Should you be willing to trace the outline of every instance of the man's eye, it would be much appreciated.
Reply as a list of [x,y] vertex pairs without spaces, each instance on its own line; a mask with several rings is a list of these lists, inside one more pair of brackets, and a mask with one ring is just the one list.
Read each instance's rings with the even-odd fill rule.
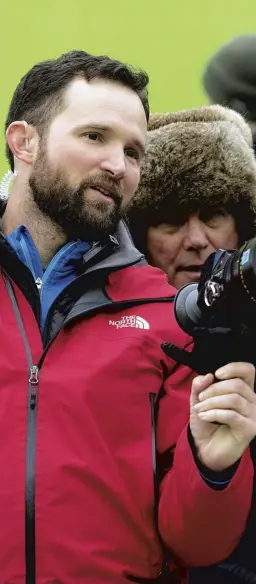
[[160,230],[163,234],[168,235],[176,233],[182,227],[182,223],[180,221],[176,221],[170,224],[160,224],[160,227],[159,225]]
[[130,158],[133,158],[135,160],[139,160],[139,153],[135,150],[131,148],[125,150],[125,154]]
[[217,220],[227,216],[227,212],[224,208],[220,207],[218,208],[210,208],[207,210],[202,211],[199,215],[200,219],[204,222],[217,221]]
[[88,132],[84,134],[83,133],[83,137],[89,138],[88,139],[93,141],[97,141],[101,139],[101,135],[99,133],[95,132]]

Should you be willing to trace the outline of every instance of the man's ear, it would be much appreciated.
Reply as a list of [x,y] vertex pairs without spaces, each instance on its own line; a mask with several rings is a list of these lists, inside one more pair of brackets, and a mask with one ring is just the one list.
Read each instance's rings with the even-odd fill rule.
[[9,147],[14,157],[15,158],[27,164],[32,164],[34,157],[36,153],[37,143],[37,133],[34,127],[28,124],[24,121],[16,121],[11,123],[7,129],[6,134],[6,139]]

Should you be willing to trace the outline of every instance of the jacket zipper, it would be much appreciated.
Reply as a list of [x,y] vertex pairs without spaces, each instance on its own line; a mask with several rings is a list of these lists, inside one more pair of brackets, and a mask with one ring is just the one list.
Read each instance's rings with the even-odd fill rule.
[[37,398],[37,386],[39,382],[38,375],[39,375],[39,371],[38,367],[33,365],[30,370],[30,375],[29,379],[30,387],[30,408],[32,411],[35,410],[36,406]]
[[27,433],[26,458],[26,489],[25,512],[25,525],[26,547],[26,584],[36,584],[36,553],[35,549],[36,545],[35,522],[35,466],[36,444],[37,401],[39,377],[39,370],[37,366],[32,365],[30,369],[28,397],[28,410]]
[[35,283],[37,288],[39,292],[40,293],[43,283],[42,279],[38,277],[38,278],[35,279]]
[[26,451],[26,474],[25,497],[25,554],[26,576],[26,584],[36,584],[36,551],[35,547],[36,543],[35,539],[35,463],[36,441],[37,402],[38,394],[39,372],[38,366],[33,365],[32,355],[26,333],[23,324],[16,299],[9,279],[3,273],[3,276],[7,290],[14,312],[19,330],[22,337],[27,358],[28,368],[28,389],[27,422]]

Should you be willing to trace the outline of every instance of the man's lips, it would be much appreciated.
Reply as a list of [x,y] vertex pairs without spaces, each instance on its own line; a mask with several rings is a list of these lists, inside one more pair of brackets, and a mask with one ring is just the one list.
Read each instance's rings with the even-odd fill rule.
[[96,190],[102,194],[106,197],[113,199],[115,201],[120,201],[121,197],[120,196],[116,191],[112,190],[108,187],[101,184],[98,184],[94,185],[90,185],[90,187],[91,189]]

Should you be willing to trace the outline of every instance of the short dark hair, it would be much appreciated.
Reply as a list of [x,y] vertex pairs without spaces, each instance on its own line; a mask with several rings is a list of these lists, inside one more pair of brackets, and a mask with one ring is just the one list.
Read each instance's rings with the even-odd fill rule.
[[[36,127],[41,136],[55,115],[63,109],[63,94],[68,84],[77,77],[81,77],[88,81],[95,79],[106,79],[120,84],[130,88],[137,94],[141,101],[148,121],[149,117],[149,108],[147,87],[149,80],[148,76],[143,70],[135,70],[131,66],[105,56],[94,56],[86,52],[78,50],[74,50],[62,55],[58,59],[44,61],[33,66],[21,80],[14,93],[9,109],[5,125],[5,131],[11,123],[17,120],[23,120]],[[13,171],[14,163],[13,155],[7,143],[6,148],[7,159]]]

